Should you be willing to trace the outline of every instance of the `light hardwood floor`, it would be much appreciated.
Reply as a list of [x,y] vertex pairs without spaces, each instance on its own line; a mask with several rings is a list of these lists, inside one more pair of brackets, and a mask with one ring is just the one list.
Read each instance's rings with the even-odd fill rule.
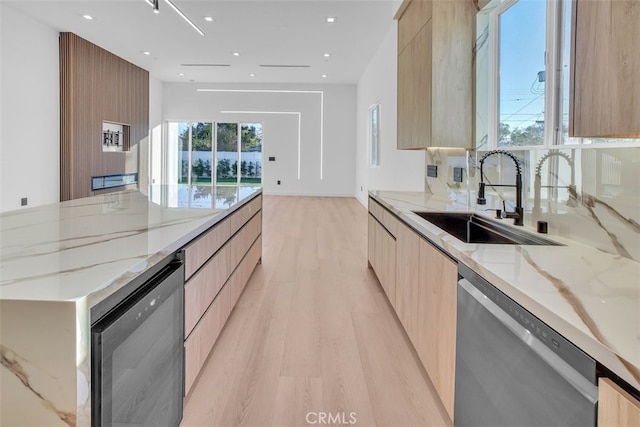
[[323,412],[340,417],[336,424],[354,422],[356,426],[433,426],[452,425],[431,383],[372,271],[367,268],[367,211],[358,201],[348,198],[287,197],[266,196],[263,209],[263,262],[255,270],[221,334],[186,402],[182,426],[289,426],[320,425],[316,413]]

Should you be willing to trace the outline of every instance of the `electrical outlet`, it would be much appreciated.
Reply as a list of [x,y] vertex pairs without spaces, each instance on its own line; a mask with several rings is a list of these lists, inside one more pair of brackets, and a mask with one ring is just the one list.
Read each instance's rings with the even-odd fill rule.
[[427,165],[427,176],[429,177],[436,178],[437,176],[437,165]]
[[460,167],[454,167],[453,170],[453,179],[454,181],[459,183],[463,182],[463,174],[464,168]]
[[24,197],[25,198],[21,198],[21,206],[27,206],[28,204],[28,198]]
[[277,185],[281,185],[281,180],[277,180]]
[[269,156],[268,159],[268,161],[272,162],[276,161],[276,157],[274,156]]

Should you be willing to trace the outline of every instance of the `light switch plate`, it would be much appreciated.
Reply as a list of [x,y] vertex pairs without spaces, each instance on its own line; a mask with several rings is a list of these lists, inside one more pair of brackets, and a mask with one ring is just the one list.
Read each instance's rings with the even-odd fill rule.
[[437,165],[427,165],[427,176],[430,177],[436,178],[437,176]]
[[463,174],[464,168],[460,167],[454,167],[453,170],[453,178],[454,182],[458,182],[459,183],[463,182]]

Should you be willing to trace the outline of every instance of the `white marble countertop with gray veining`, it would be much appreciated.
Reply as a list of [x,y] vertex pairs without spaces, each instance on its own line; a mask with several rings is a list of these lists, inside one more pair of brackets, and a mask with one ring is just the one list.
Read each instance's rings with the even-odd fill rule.
[[[535,246],[466,244],[415,214],[413,210],[436,211],[476,211],[476,207],[465,200],[414,192],[372,191],[368,193],[419,233],[461,262],[465,264],[530,311],[599,362],[640,391],[640,262],[610,254],[553,234],[544,236],[565,246]],[[491,213],[478,211],[479,214],[491,217]],[[525,226],[526,230],[535,233],[534,228]],[[511,224],[511,220],[504,219],[505,224]]]
[[0,213],[0,300],[74,301],[87,297],[89,306],[95,305],[164,258],[176,251],[260,192],[261,187],[217,186],[153,186],[143,192],[128,190],[14,211]]

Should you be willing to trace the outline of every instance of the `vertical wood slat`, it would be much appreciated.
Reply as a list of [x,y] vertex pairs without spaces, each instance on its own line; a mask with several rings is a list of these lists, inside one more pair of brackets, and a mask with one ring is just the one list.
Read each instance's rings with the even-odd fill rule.
[[[138,172],[140,159],[138,158],[139,142],[148,136],[149,122],[149,76],[148,72],[69,32],[60,34],[60,152],[61,156],[60,187],[60,201],[68,200],[93,195],[91,191],[91,176],[133,172]],[[101,141],[103,120],[131,125],[130,133],[129,152],[103,152]],[[134,161],[126,162],[133,157]]]

